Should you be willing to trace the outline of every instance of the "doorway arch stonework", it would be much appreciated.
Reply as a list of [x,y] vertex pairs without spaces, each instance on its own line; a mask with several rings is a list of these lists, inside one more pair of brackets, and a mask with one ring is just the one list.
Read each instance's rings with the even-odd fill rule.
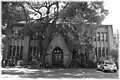
[[58,45],[57,47],[53,49],[52,56],[52,66],[58,67],[62,67],[63,65],[63,51]]
[[56,34],[53,38],[48,47],[47,51],[46,55],[47,54],[45,57],[45,63],[49,65],[50,66],[52,66],[52,56],[53,50],[57,47],[61,48],[61,49],[63,52],[63,65],[64,67],[68,67],[72,59],[72,55],[68,48],[63,36],[60,34]]

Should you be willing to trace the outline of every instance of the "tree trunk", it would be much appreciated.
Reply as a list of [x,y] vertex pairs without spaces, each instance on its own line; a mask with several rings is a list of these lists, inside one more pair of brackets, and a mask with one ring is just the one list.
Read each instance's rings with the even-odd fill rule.
[[[48,40],[48,36],[45,35],[44,40],[44,45],[43,43],[44,47],[42,55],[42,63],[45,68],[45,57],[47,48]],[[47,33],[46,32],[46,34],[47,34]]]
[[58,17],[56,17],[51,24],[52,25],[48,25],[45,29],[45,33],[44,42],[44,47],[43,54],[42,58],[43,56],[42,61],[44,68],[45,66],[45,57],[48,46],[52,35],[52,31],[49,29],[52,29],[52,26],[56,25],[55,26],[57,25],[55,23]]
[[45,66],[45,59],[46,53],[49,43],[49,41],[51,37],[51,33],[52,32],[48,31],[49,27],[50,26],[46,27],[44,39],[44,47],[42,57],[42,63],[44,68]]

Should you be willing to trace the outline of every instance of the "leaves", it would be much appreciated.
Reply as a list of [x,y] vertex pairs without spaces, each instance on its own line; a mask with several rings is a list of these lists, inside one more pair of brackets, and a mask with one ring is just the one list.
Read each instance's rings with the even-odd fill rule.
[[[71,39],[75,40],[76,42],[80,40],[81,36],[92,37],[94,36],[95,32],[97,26],[101,24],[101,23],[104,19],[107,14],[108,14],[108,10],[104,9],[103,2],[64,2],[50,1],[46,1],[44,2],[19,2],[21,3],[13,2],[3,2],[2,5],[2,16],[3,24],[6,24],[4,23],[9,21],[5,19],[12,19],[12,21],[14,21],[18,22],[22,20],[26,20],[26,17],[27,17],[28,21],[30,19],[29,16],[29,14],[34,15],[35,13],[35,16],[38,16],[38,19],[33,21],[34,22],[29,23],[29,27],[30,31],[37,33],[41,33],[46,32],[45,34],[53,33],[59,31],[63,32],[63,34],[65,33],[68,38]],[[58,26],[55,26],[57,21],[63,26],[56,27]],[[25,16],[24,12],[25,12],[22,7],[23,5],[24,6],[27,14],[25,18]],[[63,20],[59,21],[57,20],[61,19]],[[49,23],[53,25],[49,26]],[[64,5],[59,5],[62,3]],[[21,4],[22,6],[20,6]]]
[[66,8],[67,9],[63,9],[60,14],[60,16],[63,20],[69,17],[73,17],[73,18],[77,15],[79,14],[81,17],[82,18],[84,19],[82,20],[89,22],[89,23],[93,23],[93,22],[97,24],[101,24],[101,23],[105,17],[108,13],[107,14],[108,10],[105,10],[103,6],[103,2],[72,2],[69,4],[68,5]]
[[[22,21],[26,19],[24,13],[23,8],[18,4],[22,4],[23,6],[23,3],[21,2],[2,2],[2,21],[3,19],[2,25],[7,24],[5,23],[9,24],[7,23],[10,19],[12,22],[17,22]],[[28,15],[29,13],[26,8],[26,12],[27,12]],[[28,19],[29,19],[29,15],[28,16],[27,14]]]
[[[34,34],[39,33],[38,37],[43,36],[44,36],[44,47],[43,52],[46,53],[47,48],[50,41],[53,33],[58,32],[59,32],[66,37],[67,40],[70,48],[72,51],[72,49],[75,45],[78,50],[79,48],[81,52],[85,53],[85,50],[89,52],[89,51],[92,52],[93,45],[92,44],[92,37],[96,35],[95,34],[97,26],[101,24],[105,17],[108,13],[108,10],[104,9],[103,2],[70,2],[48,1],[40,2],[42,1],[38,1],[36,2],[2,2],[2,25],[5,26],[6,26],[7,23],[7,28],[9,27],[8,25],[11,25],[20,21],[26,21],[26,23],[28,23],[24,30],[25,33],[24,34],[28,36],[30,36]],[[31,22],[31,18],[28,16],[32,16],[32,20],[34,20],[35,21]],[[60,25],[56,24],[59,23]],[[26,12],[26,16],[25,14]],[[35,17],[37,18],[34,18]],[[43,58],[44,60],[44,57]]]

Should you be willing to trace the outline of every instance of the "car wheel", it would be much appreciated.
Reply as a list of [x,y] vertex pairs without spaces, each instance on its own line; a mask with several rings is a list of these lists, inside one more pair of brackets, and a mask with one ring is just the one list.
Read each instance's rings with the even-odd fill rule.
[[106,69],[102,68],[102,71],[105,72],[105,70]]
[[97,70],[100,70],[98,67]]
[[117,72],[117,70],[114,70],[114,72]]

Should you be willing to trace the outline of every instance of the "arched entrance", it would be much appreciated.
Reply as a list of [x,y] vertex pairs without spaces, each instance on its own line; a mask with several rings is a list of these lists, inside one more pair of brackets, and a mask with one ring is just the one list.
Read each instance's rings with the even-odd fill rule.
[[57,47],[53,49],[52,58],[52,66],[55,67],[62,67],[63,65],[63,50],[59,47]]

